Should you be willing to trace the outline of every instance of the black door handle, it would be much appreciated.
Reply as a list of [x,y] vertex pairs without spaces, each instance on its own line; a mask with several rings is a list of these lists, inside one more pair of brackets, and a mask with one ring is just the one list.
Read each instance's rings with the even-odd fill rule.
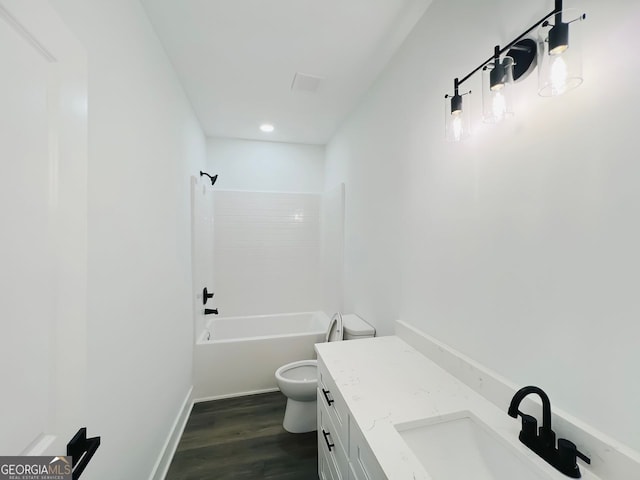
[[82,473],[100,445],[101,437],[86,438],[86,427],[83,427],[77,432],[67,445],[67,456],[72,456],[72,479],[77,480]]

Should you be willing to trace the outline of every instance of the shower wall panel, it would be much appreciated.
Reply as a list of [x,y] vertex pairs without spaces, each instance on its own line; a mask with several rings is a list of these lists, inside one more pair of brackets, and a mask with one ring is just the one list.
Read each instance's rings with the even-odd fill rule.
[[215,305],[223,316],[233,316],[282,313],[317,310],[320,306],[322,296],[319,278],[320,256],[320,215],[321,195],[315,194],[227,191],[216,191],[214,198],[214,259]]

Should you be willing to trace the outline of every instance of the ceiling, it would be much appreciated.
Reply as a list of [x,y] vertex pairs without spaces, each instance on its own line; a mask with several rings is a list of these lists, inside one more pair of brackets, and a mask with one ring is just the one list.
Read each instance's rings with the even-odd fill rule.
[[[140,0],[168,54],[207,136],[253,139],[324,145],[375,79],[430,4],[430,0]],[[263,133],[258,128],[263,123],[274,124],[273,133]],[[304,74],[292,89],[295,73]]]

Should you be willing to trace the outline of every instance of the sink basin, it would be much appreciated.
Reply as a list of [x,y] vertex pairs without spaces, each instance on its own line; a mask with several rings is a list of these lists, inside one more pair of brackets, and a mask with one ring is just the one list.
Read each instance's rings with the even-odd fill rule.
[[549,480],[549,476],[540,471],[536,465],[470,412],[466,411],[442,417],[421,420],[395,425],[396,429],[433,480]]

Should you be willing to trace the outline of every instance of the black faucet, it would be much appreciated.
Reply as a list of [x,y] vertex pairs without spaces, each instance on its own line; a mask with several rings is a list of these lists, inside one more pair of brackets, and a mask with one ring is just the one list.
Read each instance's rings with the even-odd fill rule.
[[[580,478],[581,474],[577,464],[577,456],[590,465],[590,459],[577,450],[576,445],[565,439],[558,439],[556,448],[556,434],[551,428],[551,407],[549,398],[543,390],[535,386],[527,386],[518,390],[511,401],[508,412],[511,417],[516,418],[519,414],[522,418],[522,429],[519,435],[520,441],[552,466],[564,474],[573,478]],[[536,417],[525,414],[518,409],[521,402],[525,397],[533,393],[539,395],[542,401],[543,413],[542,425],[538,430]]]
[[218,315],[218,309],[211,309],[205,308],[204,311],[204,315],[215,314],[213,315]]

